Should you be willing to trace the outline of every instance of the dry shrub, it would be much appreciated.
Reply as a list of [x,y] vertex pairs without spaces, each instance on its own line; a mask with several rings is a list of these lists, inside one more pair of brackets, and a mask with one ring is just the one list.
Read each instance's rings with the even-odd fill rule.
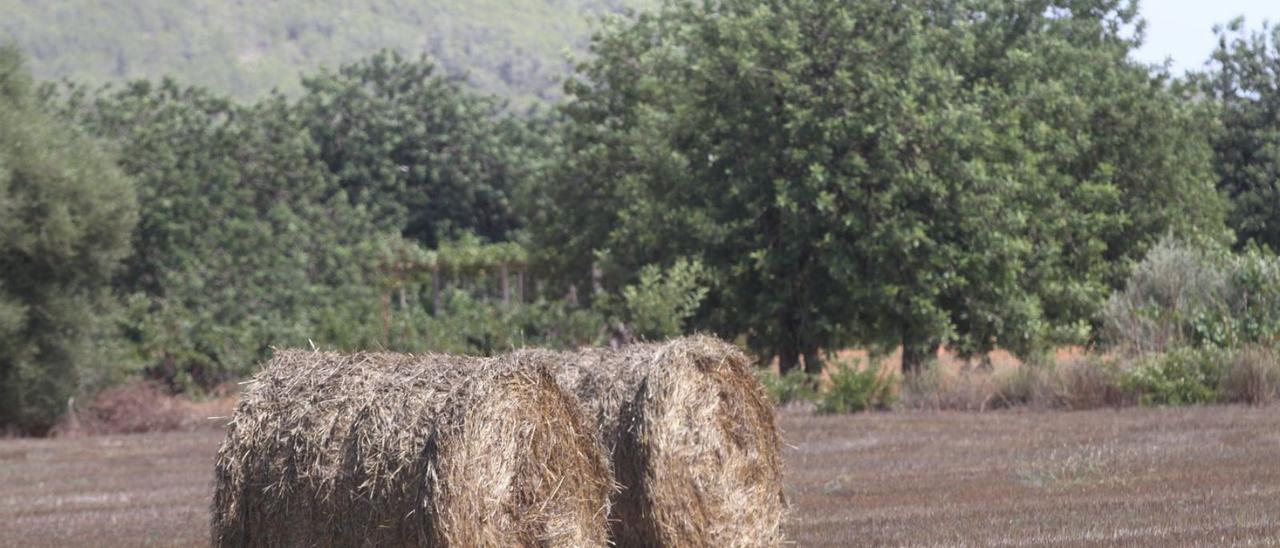
[[613,486],[594,432],[573,396],[562,390],[544,368],[517,365],[512,358],[477,358],[379,353],[345,354],[284,350],[247,386],[218,455],[212,531],[215,545],[306,546],[602,546],[606,541],[607,498]]
[[55,430],[55,434],[61,436],[125,434],[179,430],[192,426],[191,414],[184,403],[156,384],[145,381],[104,390],[96,395],[84,409],[71,410]]
[[1245,347],[1234,353],[1227,365],[1221,381],[1220,391],[1224,401],[1246,403],[1253,405],[1265,405],[1280,398],[1280,365],[1273,350],[1267,347],[1251,345]]
[[782,541],[780,528],[784,510],[781,470],[781,441],[771,400],[753,373],[751,361],[737,347],[710,337],[694,336],[661,343],[627,345],[617,350],[593,349],[570,354],[533,350],[517,353],[530,361],[555,367],[561,384],[572,389],[596,417],[603,446],[612,456],[615,478],[622,488],[611,505],[612,540],[619,546],[778,546]]
[[1046,372],[1050,376],[1043,385],[1045,391],[1041,397],[1047,407],[1071,410],[1082,410],[1129,405],[1135,403],[1134,396],[1120,387],[1117,368],[1093,358],[1074,358],[1060,362]]
[[900,395],[900,400],[903,406],[910,409],[933,410],[982,411],[998,405],[996,401],[999,385],[998,380],[993,374],[986,372],[966,371],[951,376],[935,364],[921,370],[904,375]]

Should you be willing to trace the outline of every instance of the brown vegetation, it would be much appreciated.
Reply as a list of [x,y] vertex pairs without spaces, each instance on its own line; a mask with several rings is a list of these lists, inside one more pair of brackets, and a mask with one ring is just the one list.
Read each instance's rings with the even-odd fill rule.
[[614,542],[621,546],[776,546],[782,541],[780,525],[783,514],[781,443],[772,405],[752,371],[752,362],[735,346],[709,337],[695,336],[659,343],[629,345],[616,350],[592,349],[571,354],[529,350],[516,353],[522,360],[554,368],[559,382],[573,390],[596,417],[605,449],[611,454],[616,479],[622,488],[613,501],[610,518]]
[[201,423],[200,417],[195,416],[192,403],[188,400],[173,396],[156,384],[148,382],[138,382],[108,389],[98,393],[82,410],[73,406],[54,429],[54,434],[60,436],[119,434],[172,431],[193,428]]
[[787,495],[793,506],[786,536],[800,546],[1086,546],[1090,545],[1173,546],[1275,545],[1280,533],[1280,412],[1273,408],[1220,406],[1170,409],[1129,408],[1071,412],[909,412],[827,416],[784,413],[781,421],[787,434]]
[[510,359],[367,353],[349,354],[284,350],[247,386],[218,457],[212,534],[217,545],[599,546],[606,542],[606,501],[612,485],[606,462],[574,397],[561,389],[544,368],[519,366]]
[[[1067,413],[1002,411],[993,413],[903,412],[821,416],[784,412],[779,421],[786,433],[786,490],[791,507],[785,527],[787,539],[799,546],[895,545],[899,546],[1070,545],[1122,544],[1128,546],[1212,545],[1274,545],[1280,534],[1280,414],[1276,408],[1235,405],[1169,409],[1126,408]],[[186,432],[51,439],[0,439],[0,544],[22,546],[198,546],[208,544],[208,502],[214,493],[210,465],[222,432],[205,429]]]

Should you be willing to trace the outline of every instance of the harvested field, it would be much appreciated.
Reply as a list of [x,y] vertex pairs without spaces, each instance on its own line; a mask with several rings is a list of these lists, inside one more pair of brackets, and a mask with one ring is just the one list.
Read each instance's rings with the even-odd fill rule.
[[[1109,544],[1157,546],[1243,544],[1280,546],[1280,408],[1225,407],[1176,409],[1131,409],[1065,413],[894,413],[818,417],[787,411],[780,417],[789,446],[785,449],[787,493],[793,508],[786,535],[799,546]],[[204,545],[208,542],[208,508],[213,490],[213,465],[221,430],[201,430],[193,432],[44,440],[0,440],[0,544],[18,546],[66,546]]]

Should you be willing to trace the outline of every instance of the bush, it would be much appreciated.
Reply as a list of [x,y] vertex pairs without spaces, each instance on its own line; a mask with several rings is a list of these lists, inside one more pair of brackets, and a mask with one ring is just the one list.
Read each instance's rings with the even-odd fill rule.
[[1049,372],[1043,367],[1024,364],[1002,377],[995,379],[995,390],[990,399],[992,407],[1007,408],[1022,406],[1039,405],[1045,404],[1044,391]]
[[1089,357],[1068,360],[1055,365],[1049,370],[1050,376],[1042,385],[1041,400],[1045,406],[1058,409],[1077,410],[1093,409],[1131,404],[1133,397],[1121,387],[1121,378],[1118,368],[1112,363]]
[[896,379],[894,375],[882,376],[879,368],[870,367],[864,370],[841,362],[830,377],[831,387],[817,398],[817,410],[821,413],[851,413],[874,409],[884,409],[893,404],[895,399],[893,391]]
[[660,340],[682,334],[685,321],[697,311],[708,290],[702,283],[705,273],[701,263],[679,258],[671,268],[664,270],[654,265],[642,267],[638,284],[622,288],[623,318],[633,331],[633,335],[645,340]]
[[1280,362],[1271,348],[1259,346],[1247,346],[1239,351],[1228,361],[1221,380],[1220,393],[1222,401],[1255,405],[1264,405],[1280,398]]
[[793,370],[785,375],[778,375],[771,370],[761,369],[758,375],[761,382],[776,404],[781,405],[799,401],[812,401],[816,399],[817,395],[814,385],[814,379],[809,375],[798,369]]
[[1131,275],[1124,290],[1113,295],[1104,310],[1103,319],[1106,336],[1125,351],[1134,354],[1156,353],[1182,347],[1207,347],[1232,348],[1251,343],[1266,343],[1280,338],[1280,258],[1268,250],[1252,246],[1237,254],[1220,253],[1167,239],[1153,247]]
[[957,375],[948,375],[936,362],[926,368],[906,374],[902,382],[901,398],[903,406],[911,409],[973,411],[982,411],[990,408],[998,387],[992,374],[984,372],[968,372]]
[[91,435],[140,433],[179,430],[190,425],[191,417],[184,403],[172,396],[160,385],[149,382],[137,382],[104,390],[96,395],[85,409],[72,412],[58,428],[58,434],[63,435],[87,434]]
[[1136,366],[1122,373],[1121,385],[1123,389],[1136,395],[1138,402],[1143,405],[1191,405],[1216,403],[1219,399],[1218,388],[1226,362],[1231,354],[1221,350],[1181,348],[1158,355],[1147,356],[1141,359]]

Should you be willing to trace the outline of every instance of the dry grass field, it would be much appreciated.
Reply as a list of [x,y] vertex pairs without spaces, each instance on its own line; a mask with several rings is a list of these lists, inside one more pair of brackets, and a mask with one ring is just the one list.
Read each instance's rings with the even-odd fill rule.
[[[1172,409],[1131,409],[1068,413],[889,413],[820,417],[793,411],[784,412],[788,493],[793,512],[786,533],[799,546],[952,545],[1280,545],[1280,408],[1229,407]],[[222,432],[207,428],[184,432],[39,440],[0,440],[0,546],[157,546],[206,544],[214,453]]]

